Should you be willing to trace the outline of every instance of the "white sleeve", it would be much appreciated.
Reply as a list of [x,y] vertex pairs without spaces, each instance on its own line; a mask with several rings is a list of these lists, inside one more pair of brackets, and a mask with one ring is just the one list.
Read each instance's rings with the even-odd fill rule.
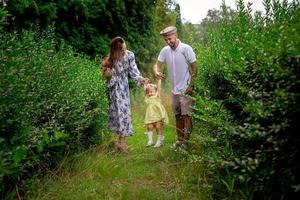
[[186,50],[187,50],[187,58],[190,64],[191,63],[196,62],[196,57],[194,52],[192,48],[192,47],[189,46]]
[[166,52],[164,47],[160,52],[158,57],[158,61],[164,63],[166,58]]

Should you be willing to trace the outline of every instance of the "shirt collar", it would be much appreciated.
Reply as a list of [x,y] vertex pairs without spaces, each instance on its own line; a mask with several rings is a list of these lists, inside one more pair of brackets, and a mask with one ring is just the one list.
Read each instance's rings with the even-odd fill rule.
[[170,49],[176,52],[177,51],[178,51],[180,44],[181,46],[181,42],[178,38],[178,44],[175,50],[173,50],[172,48]]

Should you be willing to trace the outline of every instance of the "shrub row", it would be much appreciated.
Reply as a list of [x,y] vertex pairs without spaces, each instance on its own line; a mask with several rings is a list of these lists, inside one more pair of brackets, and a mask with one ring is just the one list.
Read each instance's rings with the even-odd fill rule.
[[21,33],[1,33],[0,44],[0,167],[0,185],[1,197],[5,196],[8,191],[20,184],[34,172],[42,172],[45,167],[53,167],[63,155],[77,152],[100,142],[102,136],[105,132],[105,128],[107,113],[107,99],[103,80],[100,75],[99,62],[90,60],[82,55],[75,54],[73,50],[62,43],[58,46],[54,39],[54,34],[51,28],[43,33],[37,33],[30,31],[25,31]]
[[[281,2],[277,1],[264,1],[266,11],[266,15],[256,14],[253,18],[250,7],[245,8],[242,0],[238,4],[238,11],[232,16],[227,15],[224,10],[221,22],[206,33],[207,43],[203,45],[195,44],[198,58],[201,62],[200,73],[197,79],[197,91],[194,117],[200,127],[198,134],[202,145],[202,155],[197,157],[197,160],[207,164],[206,172],[216,199],[236,197],[246,199],[291,199],[299,190],[300,170],[296,160],[300,160],[298,146],[300,138],[296,131],[299,126],[299,102],[300,30],[299,22],[300,18],[300,10],[299,1],[294,1],[289,4],[285,1]],[[197,153],[193,152],[193,159]]]

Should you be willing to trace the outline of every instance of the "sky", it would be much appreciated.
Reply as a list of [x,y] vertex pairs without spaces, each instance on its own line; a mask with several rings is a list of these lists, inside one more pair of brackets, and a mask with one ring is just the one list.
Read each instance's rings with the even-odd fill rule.
[[[214,8],[219,9],[221,5],[222,0],[176,0],[176,2],[180,5],[181,11],[181,17],[183,22],[184,22],[188,21],[194,24],[196,23],[200,23],[201,20],[206,17],[207,13],[208,10]],[[257,10],[263,11],[264,9],[263,3],[262,5],[263,0],[245,0],[243,1],[247,4],[249,2],[253,3],[252,7],[253,11],[259,11]],[[232,8],[232,9],[236,9],[236,5],[235,0],[225,0],[226,5]]]

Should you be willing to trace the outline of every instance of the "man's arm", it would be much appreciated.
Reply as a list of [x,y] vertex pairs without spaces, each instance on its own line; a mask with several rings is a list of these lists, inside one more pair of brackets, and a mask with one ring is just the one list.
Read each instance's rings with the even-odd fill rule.
[[190,64],[191,66],[191,81],[188,88],[187,89],[185,93],[185,94],[189,95],[193,95],[193,91],[195,82],[195,79],[198,73],[198,68],[197,70],[196,62],[194,62]]
[[191,85],[193,86],[195,82],[195,78],[198,74],[198,69],[196,65],[196,62],[192,62],[194,63],[191,63],[191,67],[192,71],[191,74],[192,72],[191,77]]
[[161,72],[161,67],[163,63],[158,60],[157,60],[153,67],[154,74],[157,79],[162,79],[163,77],[162,73]]

